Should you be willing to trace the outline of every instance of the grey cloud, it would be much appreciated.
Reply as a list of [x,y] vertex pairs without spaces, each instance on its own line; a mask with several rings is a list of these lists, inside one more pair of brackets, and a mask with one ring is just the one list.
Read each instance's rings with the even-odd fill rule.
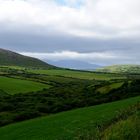
[[32,33],[34,32],[27,31],[26,33],[10,32],[0,32],[0,47],[3,47],[8,49],[12,49],[16,51],[27,51],[32,52],[30,51],[39,52],[49,52],[67,50],[71,51],[84,52],[88,52],[93,51],[97,52],[104,51],[126,51],[126,52],[131,50],[132,52],[135,51],[137,52],[139,50],[140,42],[138,42],[131,40],[116,39],[104,40],[88,38],[78,37],[74,37],[69,35],[63,34],[58,34],[60,35],[53,33],[52,35],[48,34],[44,35],[39,35]]
[[[77,37],[72,36],[65,34],[52,33],[51,36],[49,33],[45,35],[39,35],[35,33],[30,31],[22,32],[18,32],[14,31],[16,32],[1,32],[0,35],[0,47],[3,48],[8,49],[19,52],[28,52],[47,53],[51,53],[65,51],[72,51],[80,53],[78,54],[85,53],[95,52],[99,53],[106,52],[110,52],[119,57],[115,59],[111,58],[107,59],[104,59],[94,58],[91,62],[98,65],[102,65],[123,64],[140,64],[140,54],[139,56],[140,48],[140,42],[135,40],[136,41],[129,39],[130,40],[120,39],[116,39],[102,40],[89,38]],[[63,60],[66,62],[65,60],[71,60],[71,62],[78,61],[82,61],[85,63],[89,63],[88,61],[88,57],[82,60],[79,56],[78,58],[72,60],[65,56],[67,58]],[[50,62],[55,62],[51,64],[56,64],[55,60],[57,59],[51,58],[53,59],[44,58],[46,59],[41,59]],[[57,62],[58,64],[61,62]]]

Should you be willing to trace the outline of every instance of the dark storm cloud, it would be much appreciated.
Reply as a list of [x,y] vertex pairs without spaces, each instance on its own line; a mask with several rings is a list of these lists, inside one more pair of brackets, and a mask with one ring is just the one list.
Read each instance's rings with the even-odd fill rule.
[[139,50],[140,43],[132,40],[113,39],[105,40],[96,39],[79,37],[75,37],[68,35],[61,34],[57,35],[55,35],[55,33],[51,35],[50,34],[46,35],[41,35],[31,34],[31,32],[22,33],[6,32],[0,32],[0,47],[3,47],[7,49],[11,49],[16,51],[41,52],[50,52],[67,50],[71,51],[84,52],[89,52],[94,51],[92,52],[109,51],[131,51],[135,51]]

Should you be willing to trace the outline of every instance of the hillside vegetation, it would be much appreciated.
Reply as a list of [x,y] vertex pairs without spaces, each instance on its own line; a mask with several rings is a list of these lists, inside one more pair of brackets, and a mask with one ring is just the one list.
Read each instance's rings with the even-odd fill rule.
[[24,56],[14,52],[2,49],[0,49],[0,66],[18,66],[25,67],[40,68],[55,68],[55,67],[44,62],[38,59],[30,57]]
[[121,73],[136,74],[140,74],[140,65],[112,65],[114,66],[109,66],[98,69],[96,70],[99,72],[114,73]]
[[78,109],[71,111],[60,113],[58,114],[27,121],[20,123],[10,125],[3,127],[0,128],[0,139],[3,140],[33,140],[93,140],[97,139],[98,135],[98,128],[105,126],[111,122],[112,122],[114,117],[119,113],[118,111],[127,109],[130,105],[133,105],[140,101],[140,97],[134,97],[136,98],[132,98],[116,102],[90,107]]

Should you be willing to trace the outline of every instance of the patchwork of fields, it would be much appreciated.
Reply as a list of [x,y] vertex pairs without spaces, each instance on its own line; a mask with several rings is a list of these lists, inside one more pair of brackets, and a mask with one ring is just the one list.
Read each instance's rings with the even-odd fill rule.
[[68,70],[58,70],[60,69],[56,70],[55,69],[53,70],[27,70],[30,72],[38,74],[43,74],[57,76],[61,76],[75,78],[81,79],[94,80],[94,79],[97,80],[104,80],[119,79],[124,79],[125,77],[125,76],[117,74],[108,74],[110,73],[106,74],[102,73],[90,72],[84,71]]
[[[5,140],[65,140],[91,140],[90,137],[96,138],[96,133],[98,136],[98,131],[97,129],[109,123],[117,114],[121,110],[125,110],[129,106],[137,103],[140,99],[140,89],[139,87],[140,83],[139,76],[135,75],[131,75],[106,73],[93,72],[72,70],[64,69],[50,69],[46,70],[17,67],[12,66],[10,67],[0,67],[0,135],[0,139]],[[104,134],[110,133],[110,128]]]

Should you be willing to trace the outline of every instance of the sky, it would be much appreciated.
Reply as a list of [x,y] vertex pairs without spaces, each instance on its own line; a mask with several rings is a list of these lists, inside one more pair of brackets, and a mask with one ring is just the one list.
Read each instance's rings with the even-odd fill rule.
[[35,57],[43,60],[52,64],[58,65],[63,62],[63,66],[67,65],[67,63],[80,64],[83,62],[83,64],[94,66],[94,64],[102,66],[106,65],[121,64],[140,64],[140,54],[139,56],[140,48],[140,0],[0,0],[0,48],[7,49],[29,56]]

